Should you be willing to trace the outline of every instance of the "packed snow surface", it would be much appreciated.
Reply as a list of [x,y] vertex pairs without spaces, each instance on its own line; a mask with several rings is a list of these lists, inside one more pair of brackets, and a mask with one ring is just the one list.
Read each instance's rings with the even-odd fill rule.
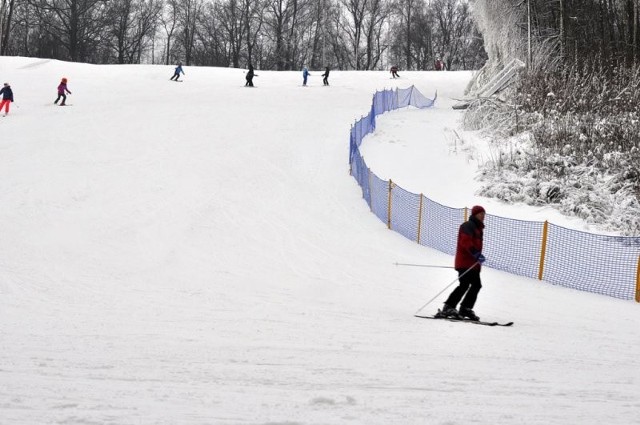
[[[446,205],[458,207],[482,203],[490,214],[529,220],[544,220],[585,230],[584,224],[551,211],[477,198],[477,168],[490,152],[482,139],[458,129],[460,112],[450,109],[472,75],[466,72],[402,72],[399,80],[390,80],[388,72],[331,72],[330,87],[322,87],[318,71],[312,71],[309,87],[301,87],[302,73],[257,71],[256,88],[245,88],[243,70],[186,67],[182,83],[171,82],[171,66],[100,66],[4,56],[0,61],[0,77],[11,84],[16,99],[8,116],[0,119],[0,424],[194,424],[309,425],[332,424],[528,424],[638,424],[640,377],[640,307],[636,303],[568,289],[484,268],[482,289],[475,310],[482,319],[516,322],[511,329],[413,318],[416,310],[457,278],[452,269],[396,266],[396,262],[451,266],[451,256],[420,246],[389,230],[370,211],[347,167],[350,124],[368,112],[375,89],[415,85],[427,97],[438,91],[437,106],[428,110],[405,109],[386,114],[362,146],[366,161],[379,176]],[[60,77],[68,77],[70,107],[53,106]],[[434,313],[448,290],[422,312]]]

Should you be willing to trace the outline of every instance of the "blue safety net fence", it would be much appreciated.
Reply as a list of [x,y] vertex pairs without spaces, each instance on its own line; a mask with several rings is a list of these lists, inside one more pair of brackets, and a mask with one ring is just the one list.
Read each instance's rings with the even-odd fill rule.
[[[600,235],[569,229],[549,223],[518,220],[487,214],[485,220],[484,253],[487,258],[485,266],[571,288],[602,294],[618,298],[640,300],[640,237],[624,237]],[[350,133],[350,160],[351,173],[361,187],[363,196],[373,213],[391,229],[416,242],[451,255],[455,254],[458,228],[468,217],[467,208],[453,208],[439,204],[422,195],[406,191],[391,180],[382,180],[369,169],[360,153],[359,148],[365,136],[376,129],[376,117],[388,111],[411,106],[418,108],[427,108],[433,106],[436,99],[428,99],[413,86],[407,89],[386,90],[375,92],[369,114],[354,123]]]

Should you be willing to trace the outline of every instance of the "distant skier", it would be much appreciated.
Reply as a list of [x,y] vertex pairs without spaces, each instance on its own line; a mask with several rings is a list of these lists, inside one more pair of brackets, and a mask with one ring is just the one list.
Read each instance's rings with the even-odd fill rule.
[[57,89],[57,93],[58,95],[55,101],[54,100],[54,104],[57,104],[60,99],[63,99],[59,106],[66,106],[66,93],[71,94],[73,94],[68,90],[67,85],[67,78],[62,78],[60,83]]
[[323,75],[322,73],[323,81],[323,85],[325,86],[329,86],[328,79],[330,71],[329,67],[327,66],[325,69],[325,71]]
[[179,62],[176,68],[175,67],[174,75],[169,79],[177,82],[181,74],[185,75],[185,74],[182,68],[182,64],[180,63]]
[[253,87],[253,81],[252,81],[255,75],[254,73],[254,69],[251,63],[248,67],[248,71],[246,74],[246,82],[245,86],[249,87]]
[[395,66],[392,66],[390,70],[393,79],[394,78],[400,78],[399,74],[398,73],[398,67],[394,65]]
[[8,83],[4,83],[3,89],[0,89],[0,93],[2,96],[2,100],[0,103],[0,112],[4,106],[5,111],[3,116],[7,116],[9,112],[10,107],[10,103],[14,101],[12,89]]
[[302,72],[303,76],[303,86],[306,86],[307,84],[307,80],[309,75],[310,76],[311,75],[308,70],[306,66],[306,64],[303,68]]
[[439,58],[438,57],[435,61],[434,66],[435,70],[438,71],[443,71],[445,67],[444,62]]
[[[486,260],[482,253],[483,243],[483,234],[485,214],[485,209],[481,206],[476,205],[471,210],[471,217],[459,227],[456,252],[454,266],[459,275],[459,286],[454,289],[445,302],[442,310],[437,313],[435,317],[467,318],[478,322],[479,318],[474,312],[473,308],[482,285],[480,277],[481,265]],[[456,309],[457,305],[461,301],[459,313]]]

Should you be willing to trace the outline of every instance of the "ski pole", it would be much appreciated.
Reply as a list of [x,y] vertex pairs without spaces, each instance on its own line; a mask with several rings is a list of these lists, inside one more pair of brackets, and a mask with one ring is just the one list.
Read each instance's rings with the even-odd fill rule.
[[431,299],[421,307],[413,314],[416,315],[423,309],[432,302],[446,290],[454,283],[460,278],[465,275],[475,267],[480,262],[476,262],[470,267],[457,277],[443,289]]
[[397,266],[409,266],[418,267],[437,268],[443,268],[452,269],[455,267],[451,266],[431,265],[422,264],[402,263],[395,262],[394,264]]

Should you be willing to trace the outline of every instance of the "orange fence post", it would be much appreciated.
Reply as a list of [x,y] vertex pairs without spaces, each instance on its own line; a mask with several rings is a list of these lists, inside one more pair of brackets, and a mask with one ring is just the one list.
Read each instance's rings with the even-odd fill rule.
[[638,259],[637,272],[636,292],[636,296],[635,298],[636,302],[640,303],[640,255]]
[[420,197],[419,210],[418,219],[417,238],[417,243],[420,244],[421,230],[422,215],[423,203],[423,195],[421,192]]
[[547,241],[548,235],[548,221],[545,220],[543,227],[543,232],[541,246],[540,259],[539,268],[539,272],[538,276],[539,280],[543,280],[544,267],[546,252]]
[[392,188],[393,184],[391,178],[388,183],[388,206],[387,223],[388,229],[391,229],[391,222],[392,194]]

